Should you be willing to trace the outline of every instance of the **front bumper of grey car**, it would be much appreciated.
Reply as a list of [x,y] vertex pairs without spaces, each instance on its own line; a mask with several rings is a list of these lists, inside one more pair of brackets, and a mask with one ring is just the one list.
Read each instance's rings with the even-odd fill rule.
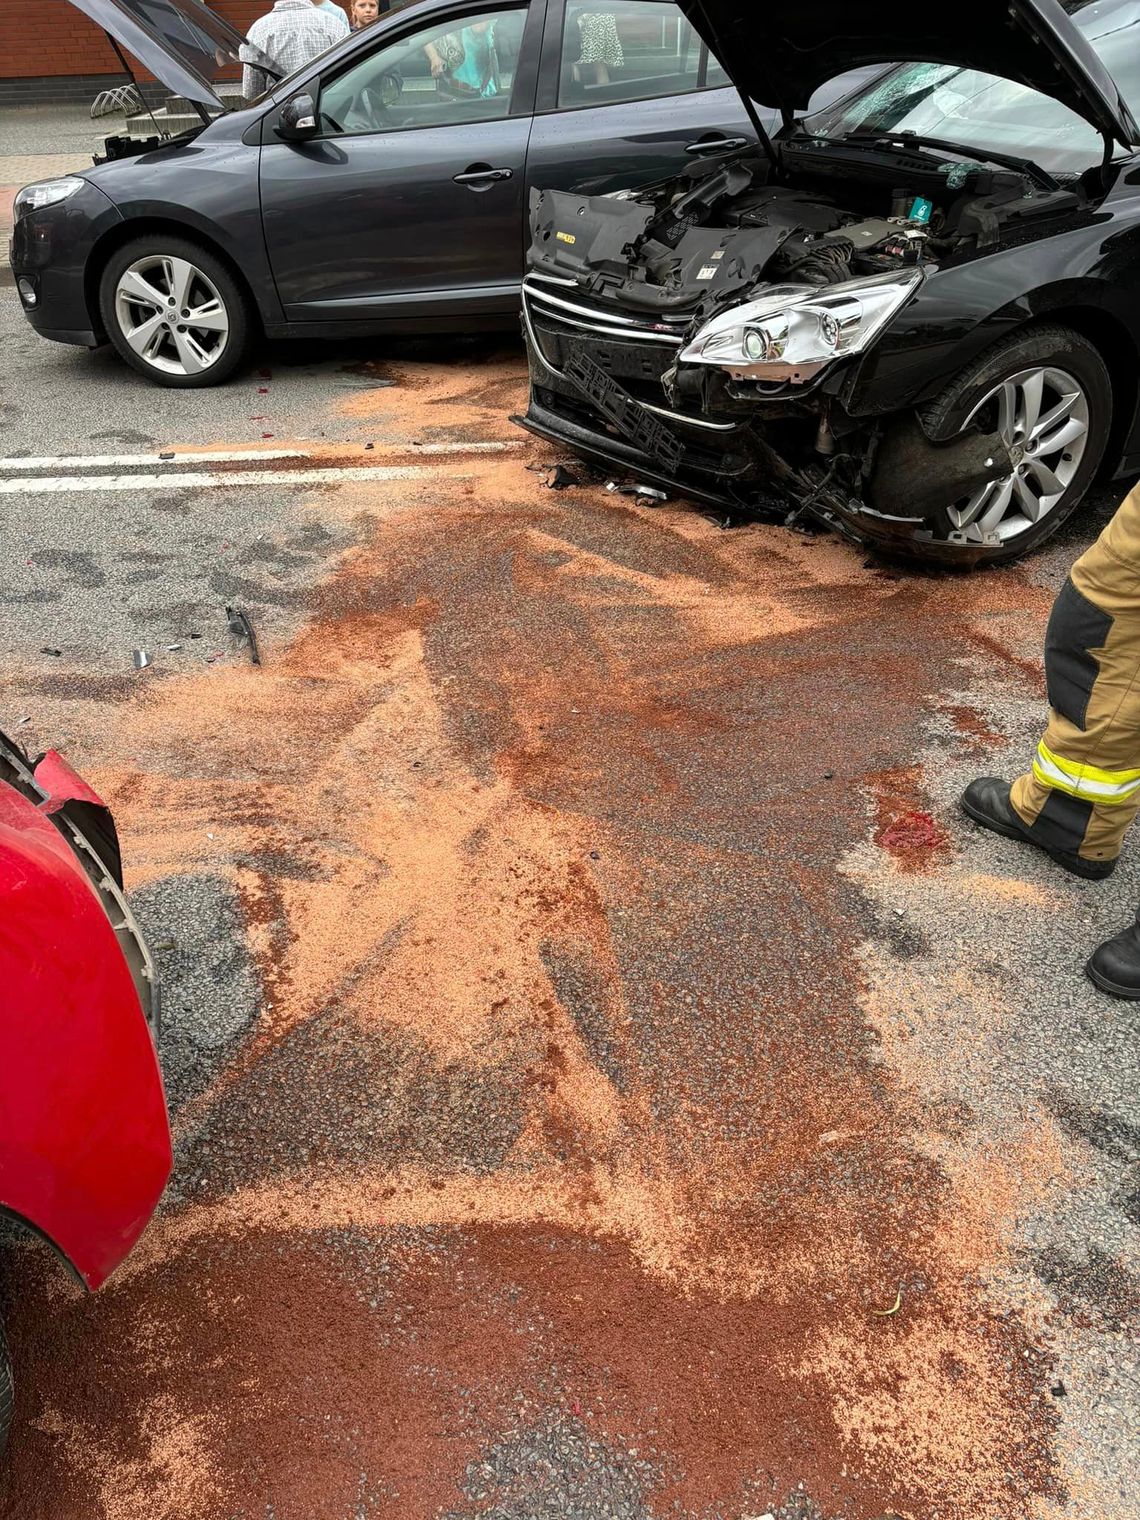
[[94,293],[89,287],[88,275],[94,246],[110,228],[124,220],[119,210],[105,194],[81,176],[67,176],[75,180],[77,188],[65,198],[42,205],[21,205],[21,197],[34,187],[29,187],[16,198],[14,231],[9,244],[9,261],[21,306],[29,323],[44,339],[93,348],[102,342]]

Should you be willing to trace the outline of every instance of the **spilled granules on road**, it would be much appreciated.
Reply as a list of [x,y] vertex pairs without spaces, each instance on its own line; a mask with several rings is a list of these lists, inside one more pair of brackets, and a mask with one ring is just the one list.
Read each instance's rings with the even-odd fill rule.
[[[967,1121],[943,1111],[939,1146],[919,1091],[948,1097],[900,1036],[889,1046],[886,973],[863,951],[866,880],[835,869],[866,831],[867,777],[911,773],[921,714],[941,680],[921,633],[935,606],[942,626],[983,603],[990,649],[1027,593],[1009,578],[949,589],[869,573],[842,545],[759,527],[725,535],[688,509],[639,510],[594,490],[550,494],[524,466],[534,455],[479,465],[475,483],[336,493],[323,509],[371,526],[314,603],[309,623],[256,670],[230,666],[141,688],[108,733],[97,703],[73,705],[71,728],[89,737],[81,762],[118,810],[135,883],[207,866],[228,871],[242,893],[266,995],[258,1025],[177,1119],[176,1189],[121,1278],[94,1302],[46,1309],[47,1278],[31,1273],[14,1328],[28,1422],[16,1443],[7,1512],[27,1517],[226,1514],[427,1516],[459,1507],[465,1464],[528,1408],[553,1407],[598,1439],[656,1462],[651,1511],[697,1515],[761,1513],[801,1480],[828,1516],[1018,1520],[1055,1489],[1051,1411],[1036,1397],[1048,1368],[1016,1316],[994,1312],[977,1277],[999,1258],[1029,1148],[972,1195],[949,1163]],[[492,365],[456,400],[433,372],[343,403],[377,434],[477,429],[518,390],[513,370]],[[916,848],[947,861],[942,835],[892,836],[861,846],[901,880]]]

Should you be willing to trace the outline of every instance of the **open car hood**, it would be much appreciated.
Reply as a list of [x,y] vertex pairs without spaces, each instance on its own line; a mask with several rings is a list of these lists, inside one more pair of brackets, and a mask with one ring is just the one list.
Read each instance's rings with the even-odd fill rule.
[[221,68],[238,63],[238,50],[246,39],[223,19],[197,0],[70,0],[86,16],[107,33],[169,89],[191,101],[219,112],[225,108],[209,81]]
[[951,12],[918,0],[678,0],[680,8],[727,67],[739,89],[761,104],[779,107],[786,119],[808,107],[813,91],[838,74],[862,65],[926,62],[964,67],[1016,81],[1059,100],[1089,121],[1108,138],[1129,146],[1140,143],[1140,131],[1114,80],[1069,15],[1090,0],[957,0]]

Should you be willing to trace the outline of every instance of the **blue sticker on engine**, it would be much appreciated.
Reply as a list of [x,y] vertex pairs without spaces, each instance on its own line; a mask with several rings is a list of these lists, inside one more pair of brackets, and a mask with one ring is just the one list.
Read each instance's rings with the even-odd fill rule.
[[933,203],[929,200],[918,196],[911,207],[908,220],[924,224],[929,223],[933,210]]

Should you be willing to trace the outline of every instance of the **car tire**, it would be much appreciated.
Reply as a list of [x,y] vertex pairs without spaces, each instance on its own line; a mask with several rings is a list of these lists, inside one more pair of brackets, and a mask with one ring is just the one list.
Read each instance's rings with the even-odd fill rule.
[[14,1405],[14,1387],[11,1362],[2,1321],[0,1323],[0,1459],[3,1458],[7,1443]]
[[160,387],[201,388],[221,384],[230,377],[248,355],[254,325],[248,297],[225,263],[209,250],[189,240],[163,234],[153,234],[132,240],[112,254],[101,276],[99,294],[100,314],[110,341],[126,363]]
[[[933,540],[923,541],[945,564],[958,547],[965,564],[1007,564],[1034,550],[1052,536],[1081,504],[1104,459],[1112,420],[1113,400],[1111,378],[1102,356],[1086,338],[1062,324],[1028,329],[995,346],[966,369],[934,401],[919,410],[920,421],[927,436],[943,442],[955,436],[976,420],[992,426],[1004,402],[999,393],[1015,394],[1026,378],[1043,377],[1038,425],[1057,413],[1061,425],[1039,441],[1047,450],[1053,438],[1064,437],[1061,426],[1085,425],[1078,457],[1075,443],[1034,460],[1029,453],[1012,478],[1011,506],[997,528],[1004,538],[1000,546],[982,542],[978,522],[968,523],[973,498],[941,510],[935,518]],[[1040,481],[1033,472],[1044,468],[1063,489],[1056,497],[1042,493],[1038,501],[1040,516],[1035,521],[1020,510],[1019,494],[1032,495]],[[1079,391],[1068,418],[1057,412],[1061,402]],[[989,513],[996,512],[1000,504],[995,493]],[[1041,502],[1054,503],[1041,510]]]

